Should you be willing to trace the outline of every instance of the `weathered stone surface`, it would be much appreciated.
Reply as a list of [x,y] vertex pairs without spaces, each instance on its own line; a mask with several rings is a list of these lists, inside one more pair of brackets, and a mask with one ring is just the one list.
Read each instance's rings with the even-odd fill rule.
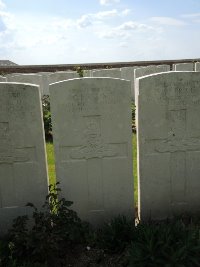
[[19,75],[21,75],[21,73],[8,73],[10,74],[6,74],[5,76],[7,79],[8,82],[8,78],[12,76]]
[[92,77],[92,70],[84,70],[84,77]]
[[162,65],[154,66],[156,65],[153,65],[145,67],[137,68],[134,70],[135,74],[135,79],[140,78],[140,77],[150,75],[156,73],[166,72],[170,71],[170,66],[168,65]]
[[12,219],[20,215],[26,215],[30,210],[25,205],[30,201],[40,208],[43,203],[48,192],[48,187],[47,172],[43,128],[39,89],[38,86],[34,86],[25,84],[5,83],[0,83],[0,234],[5,233],[12,224]]
[[134,76],[134,70],[138,68],[137,66],[133,67],[125,67],[121,68],[121,78],[127,80],[131,81],[131,94],[133,102],[135,100],[135,96],[134,81],[135,81]]
[[133,190],[132,163],[132,144],[131,121],[131,97],[130,82],[118,79],[100,78],[85,78],[66,81],[50,85],[51,109],[52,113],[56,163],[56,177],[61,183],[62,193],[65,198],[74,202],[72,208],[76,210],[81,218],[90,222],[94,225],[98,225],[107,220],[119,214],[123,214],[132,217],[134,216]]
[[43,79],[42,75],[34,74],[34,73],[32,74],[21,74],[9,76],[7,76],[7,81],[10,82],[24,83],[28,83],[32,84],[39,85],[40,89],[40,93],[42,97],[44,93]]
[[[150,75],[156,73],[166,72],[170,71],[170,66],[168,65],[162,65],[154,66],[156,65],[152,65],[150,66],[144,67],[135,69],[134,71],[134,75],[135,83],[136,85],[136,79],[141,77],[144,76]],[[136,89],[134,90],[136,91]],[[134,93],[136,94],[136,92]]]
[[92,72],[92,76],[95,77],[108,77],[117,78],[121,78],[121,70],[118,68],[114,68],[112,69],[105,69],[93,70]]
[[140,218],[144,220],[150,219],[162,219],[187,212],[200,213],[200,178],[200,123],[199,119],[200,115],[200,73],[194,72],[168,72],[138,79],[137,84],[137,106],[138,110],[137,117],[138,154],[139,204],[139,212]]
[[74,72],[56,72],[49,75],[49,84],[54,83],[61,81],[70,79],[79,78],[79,76],[77,72],[73,71]]
[[6,77],[2,76],[0,76],[0,82],[6,82],[7,81]]
[[49,95],[49,75],[53,73],[51,72],[39,72],[38,74],[42,76],[43,90],[43,95]]
[[180,63],[178,64],[173,64],[173,70],[176,71],[193,71],[194,69],[194,63]]
[[196,62],[195,65],[195,71],[200,71],[200,62]]

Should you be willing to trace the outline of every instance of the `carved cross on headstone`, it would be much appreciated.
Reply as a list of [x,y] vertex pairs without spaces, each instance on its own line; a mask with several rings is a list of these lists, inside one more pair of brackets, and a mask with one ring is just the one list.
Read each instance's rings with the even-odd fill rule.
[[179,206],[187,205],[187,201],[186,197],[187,191],[187,186],[186,182],[188,177],[187,170],[186,162],[187,152],[200,152],[200,137],[193,137],[188,135],[187,126],[187,109],[180,108],[182,109],[174,109],[168,111],[169,127],[168,137],[164,139],[147,139],[146,142],[151,146],[151,150],[149,154],[158,153],[170,153],[170,166],[171,194],[171,202],[174,207]]
[[83,117],[85,128],[83,132],[83,145],[77,146],[64,146],[60,147],[62,162],[64,163],[70,161],[78,161],[82,160],[87,161],[87,168],[88,190],[89,201],[88,205],[91,212],[104,212],[103,186],[102,159],[109,158],[118,158],[127,157],[128,150],[127,143],[104,143],[103,138],[101,134],[101,116],[85,116]]

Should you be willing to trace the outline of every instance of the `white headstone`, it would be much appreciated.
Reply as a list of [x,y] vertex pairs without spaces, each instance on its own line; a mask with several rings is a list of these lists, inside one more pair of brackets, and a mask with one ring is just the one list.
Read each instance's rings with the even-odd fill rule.
[[131,119],[131,99],[130,82],[124,80],[107,78],[85,78],[66,81],[50,85],[51,110],[52,114],[53,130],[53,135],[55,148],[56,168],[56,177],[61,183],[62,193],[65,198],[74,202],[72,207],[82,219],[86,220],[96,226],[111,218],[120,214],[126,215],[133,218],[134,214],[132,160],[132,142]]
[[6,74],[6,78],[7,77],[23,74],[21,73],[8,73],[10,74]]
[[121,78],[121,69],[117,68],[112,68],[114,69],[105,69],[93,70],[92,72],[92,76],[95,77],[108,77],[117,78]]
[[84,77],[92,77],[92,70],[84,70]]
[[19,215],[25,215],[30,212],[30,208],[24,206],[29,202],[31,202],[40,208],[44,202],[45,198],[48,193],[48,182],[45,149],[42,115],[39,90],[38,86],[34,86],[25,84],[9,83],[0,83],[0,234],[5,233],[12,224],[12,220]]
[[21,74],[10,76],[7,77],[7,81],[9,82],[26,83],[34,84],[39,86],[40,88],[40,93],[42,97],[44,89],[43,83],[43,79],[42,75],[31,73],[27,74]]
[[42,76],[43,84],[43,95],[49,95],[49,75],[53,74],[51,73],[53,72],[39,72],[38,74]]
[[7,81],[9,81],[9,77],[11,77],[17,75],[21,75],[23,73],[9,73],[8,75],[7,73],[5,77],[7,78]]
[[155,219],[164,219],[187,212],[196,213],[200,213],[200,181],[199,177],[200,171],[200,92],[200,73],[194,72],[167,72],[138,79],[137,83],[138,88],[137,103],[138,110],[137,117],[137,125],[138,153],[138,169],[139,191],[139,215],[142,220]]
[[6,77],[2,76],[0,76],[0,82],[6,82],[7,81]]
[[134,71],[137,67],[138,69],[137,65],[136,67],[125,67],[121,68],[121,78],[126,80],[130,80],[131,82],[131,93],[132,99],[134,102],[135,97],[134,82],[135,81],[134,76]]
[[79,76],[77,72],[73,71],[74,72],[56,72],[49,75],[49,84],[54,83],[61,81],[70,79],[79,78]]
[[194,63],[180,63],[178,64],[173,64],[173,70],[176,71],[193,71],[194,69]]
[[153,65],[145,67],[137,68],[134,70],[135,74],[135,79],[140,78],[140,77],[150,75],[156,73],[166,72],[170,71],[170,66],[168,65],[160,65],[156,66]]
[[[166,72],[170,71],[170,66],[168,65],[161,65],[155,66],[157,65],[153,65],[145,67],[135,69],[134,72],[135,83],[134,83],[136,87],[136,79],[141,77],[144,76],[150,75],[156,73]],[[136,89],[135,90],[135,94],[137,94]]]
[[195,71],[198,71],[199,73],[200,69],[200,62],[196,62],[195,65]]

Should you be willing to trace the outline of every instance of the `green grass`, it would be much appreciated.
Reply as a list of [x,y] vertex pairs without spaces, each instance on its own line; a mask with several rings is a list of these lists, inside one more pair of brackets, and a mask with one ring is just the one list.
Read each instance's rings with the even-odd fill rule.
[[49,180],[49,184],[54,184],[56,182],[55,169],[55,165],[54,152],[54,148],[52,143],[46,143],[47,159],[48,166]]
[[[48,166],[49,178],[49,182],[50,184],[55,183],[56,179],[55,172],[55,167],[54,152],[54,148],[52,143],[46,143],[47,157]],[[132,142],[133,146],[133,166],[134,184],[134,199],[136,206],[138,202],[138,197],[137,186],[138,188],[137,179],[137,155],[136,136],[137,135],[133,134]]]
[[138,187],[137,170],[137,145],[136,134],[133,134],[132,141],[133,157],[133,169],[134,185],[134,201],[136,206],[138,206]]

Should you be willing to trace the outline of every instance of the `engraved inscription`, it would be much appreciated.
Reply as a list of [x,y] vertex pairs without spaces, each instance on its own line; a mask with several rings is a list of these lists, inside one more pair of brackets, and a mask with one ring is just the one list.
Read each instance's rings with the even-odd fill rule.
[[19,148],[15,148],[14,151],[14,162],[25,162],[23,163],[28,162],[35,162],[36,160],[36,148],[34,147],[25,147],[21,148],[21,147]]
[[146,154],[162,153],[166,153],[183,152],[192,151],[196,152],[200,151],[200,137],[198,138],[185,138],[181,140],[179,140],[173,137],[173,136],[165,139],[156,139],[146,140],[146,145],[148,145],[148,153]]
[[198,106],[200,102],[200,93],[198,89],[199,87],[198,82],[194,81],[186,82],[185,80],[184,84],[184,88],[183,86],[181,80],[180,82],[172,83],[169,87],[169,82],[166,84],[165,82],[163,88],[160,93],[159,99],[162,103],[168,105],[170,109],[171,108],[185,108],[189,105],[191,105]]
[[172,136],[178,138],[183,137],[185,133],[186,129],[186,109],[183,109],[179,110],[171,110],[167,113],[169,113],[169,122],[171,130]]
[[1,142],[0,151],[0,163],[7,163],[9,164],[17,162],[31,162],[36,160],[36,154],[35,147],[29,147],[17,148],[13,147],[12,142],[9,135],[9,123],[7,122],[0,122],[0,144]]
[[88,116],[82,118],[86,120],[85,125],[86,125],[85,129],[83,133],[83,140],[84,144],[82,146],[72,147],[69,146],[60,148],[61,152],[63,155],[62,157],[64,161],[72,159],[89,159],[93,158],[116,157],[127,157],[128,150],[127,145],[127,143],[113,143],[105,144],[102,139],[101,132],[101,117],[99,116]]
[[166,139],[162,139],[146,140],[147,142],[153,150],[151,153],[155,152],[164,153],[170,152],[171,153],[183,151],[200,151],[200,137],[186,137],[186,109],[183,109],[179,110],[170,110],[168,115],[170,131],[167,138]]
[[98,157],[96,158],[101,158],[105,156],[116,156],[117,151],[110,146],[103,144],[101,134],[100,116],[98,117],[87,117],[86,127],[84,131],[84,141],[85,145],[82,146],[82,147],[71,152],[71,157],[72,159],[76,159],[87,158],[85,159],[93,158]]
[[82,92],[82,90],[75,90],[71,92],[67,102],[65,108],[67,112],[81,112],[89,110],[95,110],[98,108],[99,104],[100,106],[105,105],[115,105],[121,102],[121,100],[123,97],[123,95],[118,95],[114,94],[112,89],[108,88],[107,87],[105,91],[103,91],[95,87],[90,89],[92,90],[86,93],[88,94]]
[[1,142],[0,151],[0,163],[3,162],[12,162],[13,149],[12,148],[11,141],[9,135],[9,123],[7,122],[0,122],[0,144]]
[[103,142],[103,138],[101,134],[101,115],[97,116],[86,116],[81,118],[85,121],[85,128],[83,132],[83,145],[75,147],[71,146],[60,147],[60,150],[62,163],[66,163],[70,161],[78,162],[79,161],[85,160],[87,165],[88,194],[88,202],[89,212],[92,217],[92,213],[99,213],[102,217],[104,213],[103,178],[103,174],[102,159],[107,157],[111,158],[128,157],[128,152],[127,143],[114,143],[106,144]]
[[0,154],[0,164],[3,163],[11,164],[14,163],[24,162],[24,163],[28,162],[32,162],[36,161],[36,156],[35,147],[26,147],[24,148],[20,148],[14,149],[14,148],[7,151],[6,150],[6,154],[1,151]]
[[[182,207],[187,204],[186,197],[186,183],[187,179],[186,154],[189,151],[196,152],[200,152],[200,137],[193,137],[187,136],[186,132],[187,118],[187,110],[185,109],[175,110],[168,110],[169,127],[170,131],[167,138],[163,139],[146,140],[146,144],[148,145],[148,154],[161,153],[170,153],[170,163],[171,187],[171,197],[172,205],[174,209],[178,209],[181,205]],[[177,91],[177,95],[180,93]]]
[[8,129],[9,131],[8,126],[8,122],[0,122],[0,139],[5,139],[8,135]]
[[26,112],[25,111],[25,103],[22,101],[21,92],[12,90],[9,93],[9,97],[8,112],[13,113],[17,113],[19,117],[20,116],[25,116]]
[[[14,146],[10,137],[10,126],[8,122],[0,122],[0,178],[0,207],[12,207],[15,202],[15,179],[14,166],[21,163],[23,164],[27,163],[31,163],[36,161],[36,151],[35,147],[16,147]],[[6,183],[7,185],[5,189],[5,178],[6,179]],[[12,195],[12,197],[9,196]]]

